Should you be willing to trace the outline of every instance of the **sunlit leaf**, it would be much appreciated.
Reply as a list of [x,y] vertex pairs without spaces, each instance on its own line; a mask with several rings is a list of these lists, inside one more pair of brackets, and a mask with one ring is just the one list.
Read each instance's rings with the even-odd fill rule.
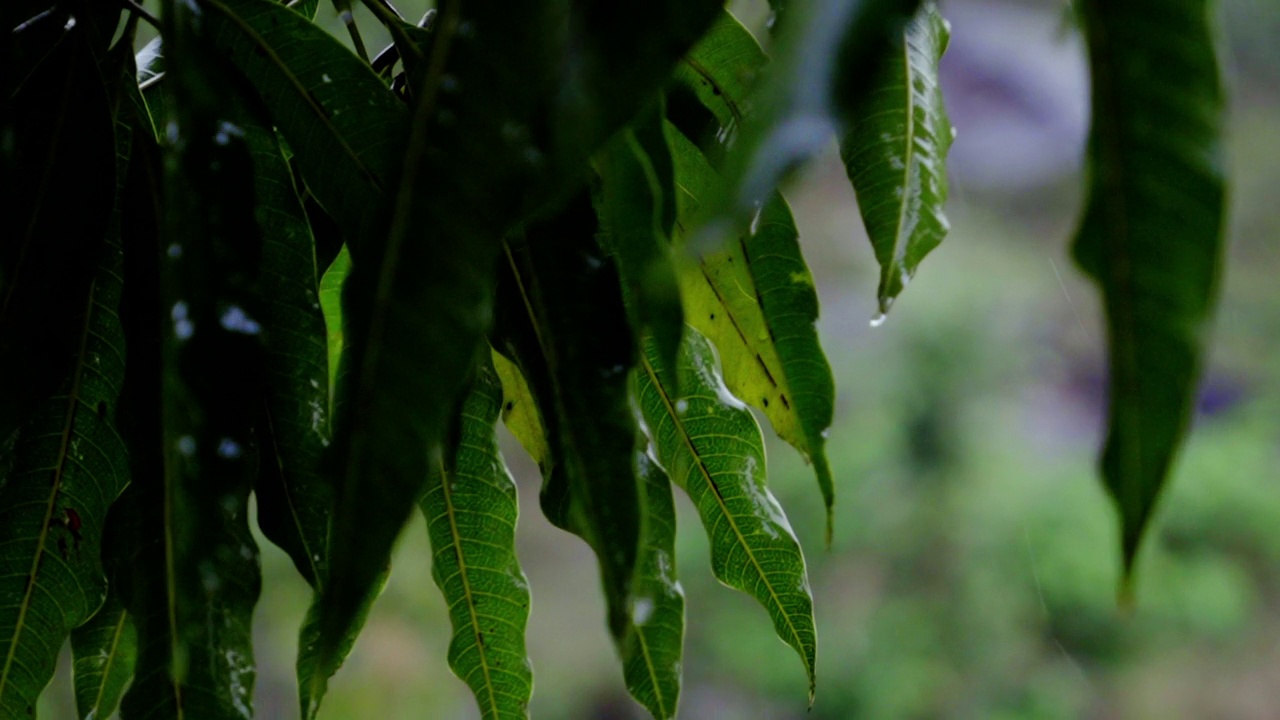
[[682,397],[674,397],[653,365],[652,347],[646,347],[641,369],[634,374],[637,395],[659,459],[674,482],[682,487],[694,502],[711,543],[713,572],[722,583],[751,595],[767,609],[778,637],[798,652],[809,681],[810,703],[815,687],[816,640],[812,602],[802,551],[782,508],[765,486],[765,453],[759,428],[751,412],[728,391],[720,376],[715,350],[705,337],[693,330],[686,332],[680,360]]
[[503,394],[502,420],[504,424],[525,450],[537,464],[544,475],[548,473],[553,459],[534,397],[519,367],[494,349],[491,354],[495,370],[501,382]]
[[907,284],[923,258],[941,242],[950,227],[943,211],[947,195],[946,156],[954,134],[944,106],[938,75],[939,64],[951,31],[932,2],[926,2],[902,33],[902,39],[891,48],[891,57],[883,63],[852,129],[842,137],[841,151],[881,272],[878,294],[880,312],[884,314]]
[[1090,181],[1087,208],[1073,250],[1078,263],[1101,287],[1107,319],[1110,360],[1109,430],[1101,462],[1103,477],[1123,519],[1121,538],[1126,580],[1131,572],[1139,544],[1189,421],[1222,260],[1224,199],[1221,141],[1223,99],[1209,15],[1211,5],[1203,0],[1104,2],[1080,2],[1090,57],[1093,118],[1089,145]]
[[345,347],[342,323],[341,294],[343,285],[350,272],[351,264],[349,251],[344,245],[328,269],[324,271],[320,282],[319,297],[325,321],[328,359],[330,394],[331,398],[334,394],[340,360]]
[[636,454],[637,473],[641,480],[647,512],[647,524],[634,582],[634,596],[630,621],[619,646],[628,690],[656,719],[675,718],[681,687],[684,626],[684,594],[676,573],[676,517],[670,482],[665,472],[645,450],[638,450]]
[[426,519],[432,550],[432,574],[446,601],[454,632],[449,648],[449,667],[473,689],[483,719],[526,718],[532,687],[531,665],[526,655],[524,633],[530,602],[528,584],[515,553],[515,534],[518,511],[516,487],[499,452],[494,431],[502,404],[502,387],[487,358],[478,364],[475,378],[461,406],[456,441],[446,447],[436,470],[431,473],[420,507]]
[[[824,448],[826,431],[831,424],[834,402],[834,385],[830,369],[820,346],[814,325],[818,315],[818,302],[813,280],[799,249],[797,231],[788,206],[779,193],[770,196],[738,238],[705,249],[686,238],[694,259],[681,270],[681,281],[688,321],[717,346],[723,364],[725,381],[733,393],[764,412],[776,432],[812,462],[828,513],[827,536],[830,540],[834,485]],[[696,227],[726,188],[722,178],[688,139],[668,124],[679,189],[680,223],[683,228]]]
[[[30,127],[19,128],[49,165],[41,169],[42,182],[33,199],[39,203],[55,201],[39,192],[68,191],[87,182],[103,183],[94,194],[105,194],[109,214],[103,228],[90,218],[56,218],[70,214],[36,206],[20,215],[26,235],[15,239],[23,250],[5,297],[7,311],[31,312],[35,321],[71,323],[77,341],[65,357],[50,357],[54,368],[69,368],[54,392],[38,401],[34,413],[20,428],[13,450],[14,464],[0,490],[0,717],[32,717],[38,696],[53,674],[59,650],[72,629],[89,620],[102,604],[107,592],[101,558],[102,536],[108,508],[129,482],[127,450],[116,429],[116,409],[124,377],[125,345],[119,315],[122,286],[120,234],[124,178],[127,173],[131,144],[128,124],[111,122],[114,114],[86,39],[76,33],[61,45],[33,80],[52,84],[48,90],[65,111],[84,115],[59,119],[43,138]],[[101,258],[88,284],[34,289],[20,275],[66,258],[42,257],[49,252],[85,252]],[[50,308],[28,308],[25,303],[50,290],[73,293]],[[102,169],[92,164],[98,151],[113,151],[114,164]],[[50,232],[99,232],[98,238],[60,238]],[[64,349],[58,344],[46,349],[23,348],[34,359]],[[103,71],[120,78],[119,66],[105,61]],[[5,194],[24,194],[26,187],[8,186]],[[81,172],[88,176],[74,179],[65,176]],[[67,154],[84,151],[86,159]]]

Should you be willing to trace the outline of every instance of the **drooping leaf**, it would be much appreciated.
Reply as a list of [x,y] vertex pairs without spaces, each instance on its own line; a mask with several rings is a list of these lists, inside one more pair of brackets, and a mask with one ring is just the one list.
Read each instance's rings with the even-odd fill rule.
[[[38,24],[61,21],[51,47],[38,48],[40,60],[0,107],[0,130],[6,137],[0,180],[0,214],[12,228],[0,237],[0,372],[6,378],[22,378],[0,393],[0,437],[8,438],[65,381],[81,344],[82,322],[88,289],[101,255],[113,200],[115,159],[110,103],[87,36],[89,24],[67,26],[59,12],[53,12]],[[76,198],[75,212],[64,211],[67,198]],[[21,34],[11,39],[20,46]]]
[[[600,243],[613,257],[622,280],[623,295],[637,341],[645,334],[651,335],[659,346],[664,367],[674,367],[684,322],[679,286],[669,247],[669,240],[675,215],[676,198],[671,154],[664,134],[660,107],[656,106],[638,119],[635,125],[616,134],[597,156],[595,163],[599,178],[593,197],[600,223]],[[665,221],[669,212],[671,223]]]
[[[612,634],[620,639],[627,623],[632,580],[643,528],[643,510],[634,461],[636,428],[628,401],[627,374],[635,359],[634,342],[623,305],[618,271],[596,243],[597,218],[585,192],[556,217],[527,227],[525,237],[509,241],[507,274],[499,290],[498,345],[514,359],[535,396],[554,459],[545,477],[540,501],[545,515],[557,526],[579,535],[591,545],[599,561]],[[588,336],[580,328],[593,328]]]
[[517,365],[494,349],[491,354],[495,370],[501,382],[503,394],[502,417],[504,424],[535,462],[544,476],[548,474],[553,457],[536,403],[528,384]]
[[455,442],[448,443],[430,477],[420,507],[426,519],[432,551],[432,576],[445,598],[454,632],[447,655],[451,669],[471,687],[484,720],[527,717],[532,687],[532,674],[523,639],[530,605],[529,586],[515,554],[515,534],[518,509],[516,487],[499,452],[494,431],[502,403],[501,383],[487,358],[478,364],[475,378],[461,406]]
[[812,601],[802,550],[781,507],[765,486],[765,455],[760,431],[751,412],[729,392],[721,379],[714,348],[700,333],[686,330],[680,361],[682,397],[674,397],[653,364],[653,347],[646,347],[640,369],[634,375],[637,396],[659,459],[674,482],[682,487],[694,502],[711,543],[713,572],[720,581],[751,596],[767,609],[778,636],[798,652],[809,681],[810,704],[815,688],[816,639]]
[[[322,645],[331,646],[344,632],[407,516],[405,507],[418,496],[427,475],[426,457],[439,446],[449,416],[491,322],[494,268],[504,236],[518,224],[582,183],[589,158],[598,146],[652,99],[674,64],[712,18],[717,3],[668,0],[661,7],[607,11],[556,0],[515,4],[442,2],[423,87],[418,90],[388,235],[375,245],[352,247],[353,270],[343,291],[344,332],[351,347],[349,389],[338,389],[352,401],[340,404],[333,467],[343,474],[337,488],[340,512],[335,515],[333,581]],[[423,448],[422,454],[404,454],[404,447]],[[440,242],[419,241],[427,233]]]
[[725,173],[735,190],[727,199],[741,224],[775,189],[780,179],[825,147],[833,133],[840,137],[863,117],[869,90],[908,20],[915,15],[921,0],[813,0],[791,3],[777,28],[775,60],[753,106],[757,109],[742,133]]
[[647,526],[636,572],[630,622],[619,646],[628,691],[657,719],[664,720],[675,717],[681,686],[684,625],[684,593],[677,578],[675,558],[676,516],[670,481],[658,463],[644,449],[636,452],[637,475],[641,478],[647,513]]
[[950,227],[943,210],[947,194],[945,159],[953,137],[938,79],[939,62],[949,39],[950,29],[933,2],[925,2],[903,31],[901,41],[891,48],[892,56],[882,64],[857,121],[841,140],[841,153],[881,270],[878,294],[880,314],[886,313],[914,274],[921,260],[941,242]]
[[389,195],[394,190],[410,117],[406,108],[369,68],[325,30],[298,13],[272,0],[200,0],[203,17],[219,48],[226,53],[257,91],[296,157],[310,190],[343,230],[349,242],[360,243],[371,234],[384,232]]
[[254,289],[263,250],[255,216],[253,161],[233,104],[232,80],[224,71],[193,5],[175,2],[166,6],[166,91],[175,93],[165,167],[164,256],[159,268],[161,305],[167,312],[161,335],[160,448],[148,443],[143,451],[160,453],[162,476],[141,480],[131,520],[139,557],[133,588],[124,602],[139,627],[139,674],[121,702],[125,718],[250,718],[255,673],[252,655],[252,613],[260,588],[258,555],[247,521],[248,498],[256,465],[252,428],[259,412],[262,359],[261,317]]
[[[710,339],[719,351],[727,385],[736,396],[762,410],[779,436],[798,449],[813,465],[828,513],[827,537],[830,542],[834,484],[824,447],[834,408],[834,381],[814,327],[819,311],[814,281],[799,251],[797,230],[787,204],[780,194],[773,193],[737,239],[705,250],[686,239],[695,260],[682,269],[681,282],[689,323]],[[681,193],[679,216],[682,227],[696,227],[709,208],[714,211],[717,196],[725,192],[723,180],[688,138],[667,125]]]
[[1110,365],[1109,430],[1101,461],[1102,474],[1122,519],[1121,545],[1127,583],[1140,542],[1188,424],[1222,262],[1224,199],[1221,141],[1223,99],[1208,3],[1202,0],[1162,3],[1136,0],[1114,3],[1089,1],[1080,3],[1090,58],[1093,118],[1089,144],[1090,181],[1087,207],[1073,250],[1078,264],[1101,288],[1107,318]]
[[77,709],[81,720],[112,717],[126,686],[133,676],[136,664],[137,644],[136,628],[114,590],[110,590],[106,601],[90,621],[71,632],[71,642],[74,661],[73,670]]
[[[45,354],[64,350],[59,342],[50,348],[21,348],[35,360],[46,356],[56,369],[67,369],[54,391],[41,399],[18,433],[13,450],[14,464],[0,491],[0,717],[33,717],[37,698],[53,674],[58,652],[72,629],[90,619],[103,602],[107,588],[101,561],[102,534],[108,508],[129,482],[127,450],[116,430],[114,415],[123,380],[125,348],[119,317],[120,294],[122,185],[130,157],[130,133],[126,124],[112,129],[114,113],[86,37],[66,37],[31,81],[50,82],[55,107],[85,116],[60,119],[52,133],[37,140],[34,128],[20,127],[30,141],[50,143],[24,149],[48,158],[36,196],[24,196],[31,182],[7,185],[5,194],[29,197],[40,204],[16,216],[25,235],[10,239],[19,243],[18,264],[5,297],[7,312],[31,312],[32,318],[16,319],[18,328],[30,321],[67,322],[77,338],[66,357]],[[101,228],[94,219],[57,217],[72,214],[48,205],[59,200],[39,194],[55,190],[105,193],[109,214]],[[66,257],[45,257],[48,252],[86,252],[93,272],[87,285],[71,284],[51,265],[66,263]],[[101,170],[91,164],[104,139],[115,163]],[[26,304],[46,292],[72,292],[71,298],[43,298],[55,307],[31,307]],[[49,232],[99,232],[96,238],[62,238]],[[85,151],[89,165],[80,169],[66,153]],[[100,133],[99,121],[107,122],[105,139]],[[22,276],[31,272],[49,272],[45,277]],[[88,178],[64,177],[82,170]],[[35,281],[50,286],[35,288],[25,284]],[[85,182],[106,183],[93,190]],[[71,259],[73,268],[85,259]],[[29,378],[16,376],[21,386]],[[87,137],[68,137],[82,131]],[[85,201],[91,208],[97,197]]]
[[725,144],[740,131],[744,118],[750,115],[753,89],[767,58],[753,35],[729,11],[724,11],[697,45],[683,57],[675,73],[675,79],[693,91],[702,104],[713,114],[718,124],[717,135]]

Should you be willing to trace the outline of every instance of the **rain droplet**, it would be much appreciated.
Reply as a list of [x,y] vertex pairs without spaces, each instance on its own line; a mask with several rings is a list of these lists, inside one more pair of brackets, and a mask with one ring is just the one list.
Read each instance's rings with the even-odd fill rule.
[[227,330],[248,335],[257,335],[261,330],[260,325],[252,319],[238,306],[232,305],[220,316],[220,324]]
[[177,259],[181,257],[183,253],[182,245],[175,243],[169,245],[166,252],[169,258]]
[[228,459],[235,459],[240,457],[243,453],[242,447],[234,440],[225,436],[221,440],[217,449],[217,454],[221,457]]
[[229,145],[233,138],[243,138],[243,132],[239,127],[229,122],[223,121],[219,126],[214,138],[216,144],[223,146]]
[[460,86],[457,78],[450,74],[444,74],[440,77],[439,86],[442,91],[448,93],[456,92]]
[[654,603],[652,599],[645,597],[640,597],[633,600],[632,615],[634,624],[638,626],[643,626],[651,617],[654,607]]
[[75,27],[77,22],[75,16],[69,16],[64,26],[64,30],[70,30]]
[[887,315],[883,313],[877,313],[870,321],[869,325],[873,328],[877,328],[882,326],[887,320]]
[[332,81],[331,77],[326,73],[322,75],[322,82],[328,84],[326,83],[331,83]]
[[688,411],[688,404],[687,400],[681,399],[676,402],[675,407],[676,411],[682,414]]
[[187,435],[183,435],[177,441],[177,447],[180,453],[189,457],[195,453],[196,447],[196,442],[193,436]]

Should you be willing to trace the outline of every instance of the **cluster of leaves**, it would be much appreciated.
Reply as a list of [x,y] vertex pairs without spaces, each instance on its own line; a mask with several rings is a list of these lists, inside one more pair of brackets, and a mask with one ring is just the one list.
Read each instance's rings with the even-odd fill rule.
[[[782,509],[766,487],[763,439],[752,407],[812,464],[830,516],[834,484],[823,450],[835,389],[814,329],[818,302],[778,180],[836,136],[881,267],[880,311],[885,312],[945,233],[945,157],[952,138],[936,76],[949,31],[933,4],[896,0],[778,2],[772,57],[716,0],[665,0],[636,10],[597,2],[444,0],[419,23],[406,22],[386,0],[365,0],[394,42],[370,61],[346,0],[334,0],[355,41],[353,53],[314,22],[319,0],[168,0],[157,20],[130,1],[14,0],[2,6],[4,236],[0,250],[0,369],[0,716],[31,717],[65,639],[71,639],[81,716],[250,718],[254,677],[250,628],[261,579],[247,511],[253,494],[262,533],[288,553],[316,595],[300,633],[299,691],[303,717],[312,718],[389,572],[391,547],[416,506],[427,519],[435,576],[455,626],[448,662],[475,693],[484,718],[524,717],[533,681],[523,642],[530,595],[514,551],[517,494],[494,439],[500,417],[543,470],[542,512],[593,547],[627,688],[658,719],[677,712],[685,606],[675,567],[672,482],[691,497],[710,540],[715,577],[757,599],[805,666],[813,696],[817,638],[803,552]],[[1109,319],[1114,397],[1103,471],[1123,513],[1126,558],[1131,558],[1185,424],[1218,258],[1223,189],[1215,154],[1220,97],[1203,0],[1080,2],[1094,75],[1093,187],[1076,255],[1103,288]],[[139,21],[156,24],[161,36],[134,55]]]

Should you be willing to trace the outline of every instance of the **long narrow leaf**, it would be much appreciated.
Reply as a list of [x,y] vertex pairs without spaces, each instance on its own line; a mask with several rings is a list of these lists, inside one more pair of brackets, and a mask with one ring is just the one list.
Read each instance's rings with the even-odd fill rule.
[[894,44],[865,100],[859,119],[842,139],[841,152],[850,179],[857,194],[860,209],[881,270],[878,294],[880,313],[884,314],[906,286],[922,259],[941,242],[950,227],[943,211],[947,194],[945,159],[954,134],[944,107],[938,75],[939,63],[951,31],[933,3],[926,2],[902,33],[901,41]]
[[1189,421],[1204,351],[1204,339],[1222,265],[1224,190],[1220,140],[1223,101],[1206,0],[1097,2],[1080,3],[1090,55],[1093,117],[1089,148],[1091,178],[1086,212],[1073,249],[1078,264],[1101,288],[1107,317],[1110,358],[1109,430],[1101,462],[1103,478],[1117,505],[1122,521],[1121,546],[1127,582],[1143,535]]
[[635,374],[636,391],[660,461],[675,482],[687,492],[696,505],[711,544],[713,572],[720,581],[755,598],[768,611],[778,636],[798,653],[809,681],[810,704],[815,690],[816,638],[812,602],[802,551],[780,505],[765,486],[765,455],[759,428],[749,410],[728,392],[720,376],[714,348],[698,332],[686,332],[680,362],[682,397],[674,397],[653,364],[653,348],[646,348],[642,369]]
[[494,431],[502,403],[501,383],[487,359],[479,364],[471,389],[461,405],[456,443],[446,448],[438,467],[431,475],[420,507],[426,519],[432,550],[432,574],[448,605],[454,632],[449,649],[449,665],[469,686],[475,694],[483,719],[527,718],[533,676],[526,653],[524,634],[530,603],[528,584],[515,553],[515,534],[518,511],[516,487],[500,454]]
[[136,664],[137,634],[135,625],[113,589],[103,605],[90,621],[71,632],[71,642],[74,661],[73,669],[77,710],[82,720],[111,717],[118,705],[127,684],[132,680]]

